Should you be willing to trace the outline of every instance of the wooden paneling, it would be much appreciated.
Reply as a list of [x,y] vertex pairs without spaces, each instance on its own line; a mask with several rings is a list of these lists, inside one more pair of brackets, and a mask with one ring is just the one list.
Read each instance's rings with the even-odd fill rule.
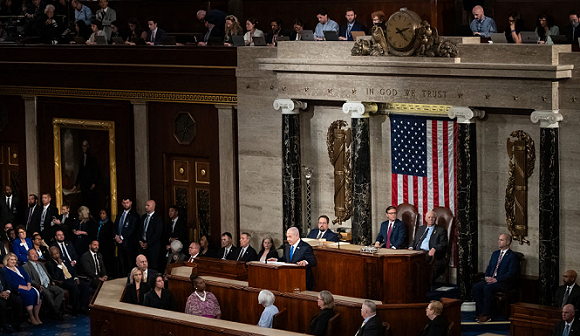
[[551,336],[554,327],[561,319],[561,310],[555,307],[524,303],[517,303],[511,305],[511,335],[524,336]]
[[[24,103],[21,97],[11,96],[0,96],[0,143],[5,144],[11,144],[11,148],[17,152],[17,160],[11,157],[10,161],[1,163],[14,163],[18,164],[17,170],[12,170],[18,174],[18,178],[19,190],[13,190],[20,197],[22,208],[18,210],[22,213],[27,203],[26,152],[25,118],[24,107]],[[8,160],[8,153],[2,153],[2,161]],[[8,182],[3,180],[1,189],[3,194],[4,187],[2,186]],[[9,149],[3,147],[6,151]]]
[[305,267],[293,265],[275,265],[270,263],[252,262],[248,264],[248,280],[249,286],[254,287],[286,292],[301,291],[305,290],[306,278],[306,274]]

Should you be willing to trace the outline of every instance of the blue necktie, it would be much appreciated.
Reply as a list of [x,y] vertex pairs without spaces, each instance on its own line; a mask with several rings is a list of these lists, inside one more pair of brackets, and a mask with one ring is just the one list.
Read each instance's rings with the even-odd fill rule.
[[294,250],[294,246],[291,246],[290,255],[290,259],[289,261],[291,262],[293,256]]
[[119,224],[118,233],[120,237],[122,234],[122,228],[123,228],[126,216],[126,212],[123,212],[123,213],[120,220]]
[[570,329],[570,325],[568,324],[567,323],[563,332],[562,336],[568,336],[569,334]]
[[147,215],[145,220],[143,234],[143,240],[146,241],[146,235],[149,223],[150,217],[150,215]]

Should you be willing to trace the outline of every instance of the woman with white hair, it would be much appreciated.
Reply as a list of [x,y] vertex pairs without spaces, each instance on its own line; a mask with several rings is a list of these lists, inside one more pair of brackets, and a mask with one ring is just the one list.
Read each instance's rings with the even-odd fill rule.
[[266,290],[262,290],[258,296],[258,303],[263,305],[265,308],[258,323],[260,327],[272,328],[273,319],[274,315],[279,312],[278,308],[273,304],[275,300],[274,294],[270,291]]
[[178,240],[174,240],[170,245],[171,254],[170,252],[168,256],[166,264],[166,275],[168,271],[171,264],[178,262],[181,262],[187,259],[185,254],[181,252],[183,248],[183,244],[182,242]]

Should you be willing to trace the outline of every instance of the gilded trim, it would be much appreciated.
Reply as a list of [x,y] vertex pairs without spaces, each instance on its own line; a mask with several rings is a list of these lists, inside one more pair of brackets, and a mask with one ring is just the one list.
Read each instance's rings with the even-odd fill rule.
[[448,112],[452,106],[450,105],[421,104],[404,103],[387,103],[382,105],[382,110],[392,113],[407,113],[417,115],[435,115],[448,117]]
[[84,129],[102,131],[108,131],[109,143],[109,157],[110,179],[111,218],[116,218],[117,212],[117,185],[116,162],[115,126],[115,121],[86,120],[76,119],[53,118],[53,137],[54,155],[55,177],[55,192],[57,209],[61,208],[63,202],[62,181],[61,133],[60,131],[62,127],[77,129]]
[[191,103],[206,104],[233,105],[237,105],[237,94],[231,94],[194,93],[182,92],[145,91],[131,90],[113,90],[105,89],[71,88],[39,87],[17,86],[0,86],[0,94],[11,95],[28,95],[37,96],[60,97],[86,98],[119,100],[138,100],[151,101],[174,102]]

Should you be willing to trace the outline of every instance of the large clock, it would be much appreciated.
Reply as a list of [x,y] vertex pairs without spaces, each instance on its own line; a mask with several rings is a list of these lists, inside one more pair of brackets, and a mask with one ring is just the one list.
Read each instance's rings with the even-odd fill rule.
[[416,13],[405,8],[403,8],[391,15],[386,26],[386,38],[389,49],[389,53],[398,56],[409,56],[413,55],[416,49],[420,46],[421,42],[417,36],[417,32],[422,22],[420,17]]

